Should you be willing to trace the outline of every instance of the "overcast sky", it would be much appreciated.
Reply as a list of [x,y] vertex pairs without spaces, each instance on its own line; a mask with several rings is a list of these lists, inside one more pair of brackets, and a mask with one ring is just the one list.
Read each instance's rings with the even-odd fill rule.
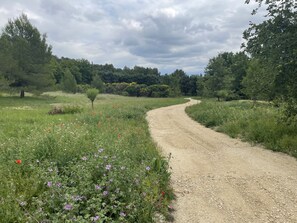
[[36,26],[41,33],[47,33],[48,41],[53,47],[53,54],[76,59],[84,58],[96,64],[112,63],[115,67],[122,68],[126,66],[131,67],[135,65],[147,67],[157,67],[161,73],[170,73],[177,69],[182,69],[189,74],[197,74],[202,73],[210,58],[224,51],[239,51],[242,41],[242,32],[248,27],[249,21],[255,22],[259,16],[251,16],[251,12],[255,5],[246,5],[243,0],[0,0],[0,28],[4,27],[9,18],[16,18],[22,13],[27,14],[32,24]]

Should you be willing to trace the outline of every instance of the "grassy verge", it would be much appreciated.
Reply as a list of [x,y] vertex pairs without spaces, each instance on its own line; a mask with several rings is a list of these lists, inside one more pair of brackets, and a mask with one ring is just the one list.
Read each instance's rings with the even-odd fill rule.
[[218,131],[226,133],[232,137],[238,137],[244,140],[254,143],[259,143],[272,150],[286,153],[295,157],[297,157],[297,127],[293,125],[289,125],[281,121],[280,114],[277,108],[265,103],[260,103],[255,106],[253,106],[252,102],[246,101],[219,102],[208,100],[204,100],[201,104],[187,108],[186,111],[192,118],[208,127],[213,127]]
[[[5,97],[0,97],[0,217],[0,222],[129,222],[152,222],[156,212],[164,214],[168,213],[168,205],[173,196],[169,184],[169,175],[167,171],[167,161],[159,155],[154,144],[151,140],[145,119],[145,114],[149,109],[183,102],[183,99],[159,99],[129,98],[117,96],[100,95],[95,102],[95,109],[91,111],[91,104],[84,95],[69,95],[58,93],[52,93],[41,97],[28,97],[24,99]],[[64,106],[68,105],[78,106],[84,110],[79,113],[52,115],[47,114],[54,105]]]

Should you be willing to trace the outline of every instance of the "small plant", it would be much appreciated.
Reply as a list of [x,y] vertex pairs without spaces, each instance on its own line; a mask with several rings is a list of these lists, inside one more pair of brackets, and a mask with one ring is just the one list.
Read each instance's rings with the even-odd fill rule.
[[92,110],[94,108],[93,103],[97,96],[99,92],[97,89],[93,88],[92,89],[88,89],[86,93],[87,93],[87,97],[91,100],[92,106]]

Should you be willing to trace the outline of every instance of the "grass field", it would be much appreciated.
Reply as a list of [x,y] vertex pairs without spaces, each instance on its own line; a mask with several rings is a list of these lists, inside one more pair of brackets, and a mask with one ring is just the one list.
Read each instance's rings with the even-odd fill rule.
[[[17,97],[1,96],[0,102],[0,222],[104,222],[152,222],[154,216],[158,212],[166,216],[168,212],[168,206],[173,195],[169,185],[169,174],[167,170],[167,159],[161,157],[150,137],[145,117],[147,111],[154,108],[184,102],[184,99],[162,99],[132,98],[110,95],[99,95],[94,104],[95,109],[91,111],[91,104],[84,94],[69,95],[56,92],[45,94],[39,97],[27,97],[23,99]],[[48,115],[53,106],[67,107],[70,112],[66,114]]]
[[186,109],[186,112],[195,120],[201,123],[207,127],[211,127],[218,131],[226,133],[232,137],[237,137],[256,144],[262,144],[267,148],[276,151],[284,152],[297,158],[297,128],[296,123],[287,123],[282,120],[281,113],[279,109],[267,103],[258,103],[255,107],[252,102],[248,101],[219,102],[212,100],[202,100],[202,104],[195,105]]

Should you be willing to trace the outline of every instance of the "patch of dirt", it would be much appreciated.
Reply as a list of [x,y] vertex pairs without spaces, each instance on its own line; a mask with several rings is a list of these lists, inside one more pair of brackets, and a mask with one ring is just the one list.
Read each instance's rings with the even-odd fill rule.
[[147,119],[149,123],[151,135],[161,149],[164,156],[172,155],[170,163],[172,174],[172,185],[178,198],[173,203],[175,211],[173,215],[176,223],[194,223],[203,222],[207,223],[232,222],[258,222],[297,223],[297,163],[296,159],[280,153],[275,153],[229,137],[221,133],[216,132],[197,123],[187,116],[184,110],[188,106],[198,103],[198,101],[190,99],[189,103],[161,108],[147,112]]

